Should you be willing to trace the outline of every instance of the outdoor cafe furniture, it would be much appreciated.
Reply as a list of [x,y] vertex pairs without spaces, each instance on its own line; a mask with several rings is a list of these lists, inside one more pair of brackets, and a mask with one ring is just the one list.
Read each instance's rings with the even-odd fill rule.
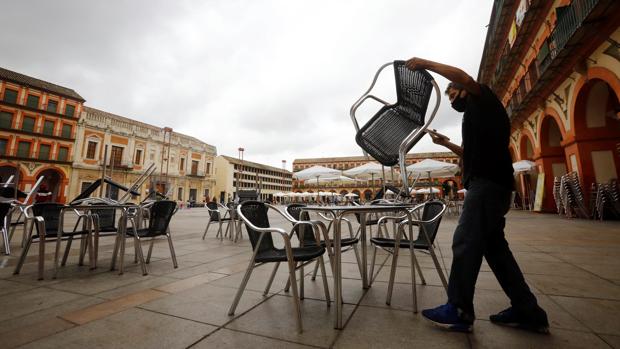
[[[303,266],[317,259],[321,265],[324,288],[327,306],[330,306],[330,299],[323,259],[322,256],[327,250],[319,244],[320,222],[296,221],[274,206],[258,201],[244,201],[237,208],[237,214],[245,224],[252,247],[253,253],[246,271],[228,313],[229,317],[233,315],[243,293],[254,268],[267,263],[276,263],[267,284],[264,295],[268,293],[278,268],[281,262],[286,262],[289,270],[289,279],[293,292],[293,300],[296,318],[297,331],[301,333],[303,329],[302,322],[300,297],[297,287],[297,281],[295,273],[297,269],[303,270]],[[303,243],[305,239],[301,239],[299,247],[294,247],[290,239],[299,225],[308,225],[315,228],[314,233],[315,240],[313,245],[307,247]],[[270,226],[268,215],[268,209],[273,209],[289,221],[295,223],[289,235],[284,229]],[[272,234],[279,234],[284,242],[284,249],[275,247]],[[303,274],[300,273],[301,288],[303,289]]]
[[332,266],[334,278],[334,296],[336,307],[336,315],[334,323],[334,328],[339,329],[343,328],[342,278],[341,260],[342,244],[342,222],[347,215],[360,214],[360,238],[362,266],[362,285],[365,289],[370,287],[367,271],[367,245],[366,222],[368,214],[377,214],[381,215],[398,213],[402,213],[406,218],[408,222],[414,222],[413,217],[411,212],[409,211],[412,207],[406,204],[391,204],[392,205],[344,206],[308,206],[303,208],[301,212],[314,212],[328,214],[333,218],[332,231],[333,235],[332,239],[325,238],[326,248],[331,251],[333,266]]
[[[148,226],[144,227],[139,227],[135,219],[140,219],[135,215],[128,215],[122,220],[122,224],[115,243],[111,267],[112,271],[115,267],[116,256],[120,247],[120,261],[119,274],[124,274],[124,260],[126,239],[131,237],[134,241],[134,245],[137,256],[140,263],[143,275],[147,275],[148,273],[146,265],[147,261],[150,257],[153,244],[150,245],[148,256],[145,261],[141,243],[143,239],[150,239],[151,243],[155,239],[161,237],[165,237],[168,242],[174,268],[178,267],[175,251],[169,229],[169,224],[172,217],[176,211],[177,205],[174,201],[163,200],[154,202],[149,211],[149,217]],[[127,227],[128,220],[133,223],[131,228]]]
[[[362,276],[362,263],[357,246],[359,242],[359,228],[356,234],[353,233],[353,229],[351,223],[345,218],[347,224],[349,229],[349,237],[341,239],[342,252],[345,252],[351,249],[354,251],[360,274]],[[302,204],[290,204],[286,206],[285,212],[297,221],[305,221],[310,220],[308,212],[301,212],[308,205]],[[315,239],[311,233],[311,227],[304,226],[303,225],[295,228],[295,232],[298,238],[299,239],[304,241],[304,245],[309,246],[315,244]],[[312,276],[312,280],[315,280],[319,266],[319,262],[315,266]],[[329,221],[327,231],[329,231],[333,222],[333,220],[321,214],[321,216]],[[320,246],[326,247],[328,243],[324,240],[320,240]],[[329,243],[333,244],[333,239]],[[332,257],[330,252],[330,262]]]
[[226,208],[226,213],[222,214],[220,211],[220,207],[217,203],[213,202],[207,202],[207,208],[209,215],[209,220],[203,234],[202,239],[204,240],[210,225],[213,221],[218,223],[218,229],[216,234],[216,238],[220,236],[220,240],[223,240],[224,234],[222,230],[222,226],[225,221],[227,224],[226,233],[230,227],[231,219],[230,214],[229,216],[228,208]]
[[56,241],[56,250],[54,262],[54,278],[57,275],[58,263],[61,241],[71,239],[78,236],[82,239],[86,239],[88,248],[91,266],[94,265],[94,258],[92,241],[91,237],[92,227],[87,225],[85,229],[65,231],[63,225],[65,211],[73,208],[57,203],[36,203],[27,208],[24,212],[26,219],[25,225],[30,228],[27,232],[26,238],[26,242],[19,260],[13,274],[19,274],[24,263],[30,247],[35,242],[39,242],[38,265],[38,279],[42,280],[44,276],[45,243]]
[[3,243],[5,252],[8,256],[10,253],[10,242],[8,233],[9,227],[10,216],[13,206],[10,202],[0,202],[0,230],[2,234]]
[[[369,239],[374,247],[371,265],[370,276],[370,283],[374,278],[374,271],[377,249],[380,248],[389,253],[382,265],[384,265],[391,254],[392,258],[390,275],[386,300],[386,304],[390,305],[395,277],[399,249],[404,248],[410,250],[411,266],[413,309],[414,313],[417,313],[416,281],[415,270],[417,269],[423,285],[427,284],[426,283],[423,273],[415,257],[415,250],[424,250],[429,252],[436,268],[443,285],[447,292],[447,282],[434,250],[434,243],[442,217],[446,210],[446,206],[441,200],[432,200],[419,205],[410,210],[410,213],[420,218],[418,219],[408,220],[407,216],[385,216],[379,219],[381,225],[390,220],[398,221],[398,228],[393,238],[376,237]],[[409,229],[409,234],[405,234],[405,228],[415,224],[418,228],[418,234],[415,240],[413,238],[413,230]],[[419,213],[420,209],[422,212],[420,217]]]
[[[27,229],[26,224],[25,212],[32,199],[36,197],[39,187],[46,177],[42,176],[39,177],[28,193],[20,191],[17,187],[17,183],[13,183],[14,176],[11,176],[0,188],[0,200],[12,203],[12,207],[7,216],[6,228],[7,230],[7,236],[4,240],[5,254],[10,255],[10,241],[12,238],[18,225],[23,225],[22,246],[24,246],[26,242]],[[13,219],[14,213],[17,213],[17,218]]]

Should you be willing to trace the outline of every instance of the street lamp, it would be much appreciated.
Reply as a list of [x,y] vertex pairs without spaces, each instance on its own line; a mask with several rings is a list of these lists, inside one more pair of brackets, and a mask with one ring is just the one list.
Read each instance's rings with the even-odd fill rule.
[[238,200],[239,198],[239,188],[241,177],[241,173],[243,170],[243,153],[245,149],[243,147],[239,147],[238,150],[238,158],[240,159],[241,163],[238,171],[237,172],[236,190],[236,194]]

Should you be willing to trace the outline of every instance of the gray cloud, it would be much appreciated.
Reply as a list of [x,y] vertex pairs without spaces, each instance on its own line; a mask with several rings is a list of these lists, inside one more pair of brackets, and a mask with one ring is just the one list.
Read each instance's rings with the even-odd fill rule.
[[[168,126],[217,146],[220,154],[235,155],[237,147],[245,146],[245,158],[279,167],[283,158],[290,164],[294,158],[351,155],[362,154],[354,141],[354,131],[348,116],[349,107],[368,86],[376,69],[384,62],[418,56],[458,66],[476,77],[492,3],[488,1],[338,1],[233,0],[209,1],[32,1],[25,0],[4,3],[0,18],[5,29],[0,37],[0,66],[76,89],[87,101],[87,105],[157,125]],[[434,127],[460,142],[460,118],[444,99]],[[378,92],[385,95],[394,95],[388,73]],[[436,151],[441,149],[424,139],[413,151]],[[370,104],[363,112],[369,117],[373,110]],[[436,77],[442,89],[446,79]]]

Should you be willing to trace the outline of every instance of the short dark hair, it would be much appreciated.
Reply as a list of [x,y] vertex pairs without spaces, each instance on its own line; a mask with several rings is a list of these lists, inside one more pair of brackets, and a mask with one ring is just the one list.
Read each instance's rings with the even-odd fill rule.
[[452,89],[463,90],[465,89],[464,85],[461,84],[456,82],[450,82],[447,86],[445,92],[443,92],[447,95],[449,94],[449,90]]

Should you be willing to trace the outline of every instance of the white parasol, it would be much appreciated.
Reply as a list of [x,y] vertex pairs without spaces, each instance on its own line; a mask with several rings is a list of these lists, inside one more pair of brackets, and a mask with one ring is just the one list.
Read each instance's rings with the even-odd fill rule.
[[527,160],[521,160],[512,164],[515,174],[522,173],[535,172],[537,168],[536,164],[534,162]]

